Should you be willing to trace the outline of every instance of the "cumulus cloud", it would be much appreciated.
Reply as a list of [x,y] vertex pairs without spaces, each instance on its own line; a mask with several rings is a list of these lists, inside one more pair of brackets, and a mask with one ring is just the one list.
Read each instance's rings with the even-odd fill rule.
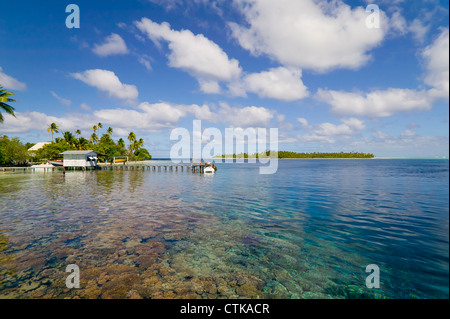
[[[5,113],[5,121],[1,128],[4,133],[21,133],[33,131],[45,131],[49,124],[53,122],[57,123],[61,131],[78,129],[89,130],[93,123],[101,122],[106,126],[110,126],[114,128],[116,135],[126,132],[134,131],[147,132],[159,132],[164,129],[174,128],[181,119],[189,117],[196,119],[214,123],[222,123],[231,127],[266,127],[275,115],[275,111],[262,107],[251,106],[245,107],[232,107],[223,103],[213,110],[209,105],[200,105],[194,104],[190,105],[174,104],[165,102],[153,103],[143,102],[133,109],[123,108],[115,108],[98,110],[88,114],[84,113],[71,114],[61,117],[50,116],[40,112],[16,112],[17,119]],[[83,103],[82,108],[86,110],[91,109]]]
[[378,90],[367,93],[356,93],[319,89],[314,97],[318,100],[332,105],[332,110],[338,114],[347,115],[354,115],[376,117],[387,117],[396,113],[421,110],[427,110],[431,109],[432,101],[429,96],[428,92],[424,90],[420,91],[409,89],[402,89],[390,88],[386,90]]
[[119,55],[128,54],[129,52],[125,42],[121,36],[117,34],[113,33],[110,36],[106,37],[102,44],[96,44],[92,50],[95,54],[99,56],[104,57],[112,55]]
[[413,36],[415,40],[421,43],[424,41],[425,37],[429,31],[430,29],[430,25],[426,24],[422,21],[420,19],[416,18],[410,24],[408,28],[408,30]]
[[216,122],[223,122],[228,124],[234,127],[267,127],[269,123],[275,116],[275,111],[262,107],[250,106],[241,108],[235,107],[233,108],[223,102],[219,111],[216,117]]
[[409,129],[402,131],[400,135],[403,137],[411,137],[416,135],[416,133],[412,130]]
[[65,117],[61,117],[51,116],[41,112],[15,112],[16,118],[15,118],[8,114],[5,115],[5,120],[1,128],[2,132],[7,133],[21,133],[33,131],[37,131],[46,132],[49,124],[53,123],[57,123],[61,131],[78,129],[79,128],[87,128],[88,123],[94,123],[90,115],[85,115],[77,114],[74,116],[69,115]]
[[150,58],[148,56],[144,55],[138,57],[138,62],[142,64],[148,71],[152,71],[152,67],[150,62]]
[[352,149],[356,149],[362,152],[369,152],[374,154],[378,157],[423,157],[424,155],[432,157],[433,156],[440,157],[444,156],[448,157],[449,153],[449,140],[448,135],[444,136],[427,136],[413,135],[409,132],[404,132],[397,136],[390,136],[384,133],[381,133],[373,138],[363,138],[352,141],[347,144]]
[[[234,3],[244,16],[248,25],[239,25],[235,23],[229,23],[232,35],[244,49],[256,56],[264,54],[284,65],[320,71],[325,71],[335,68],[345,68],[356,69],[365,64],[371,57],[369,51],[381,43],[387,32],[387,27],[369,29],[365,26],[368,15],[363,7],[352,8],[341,1],[285,0],[235,0]],[[384,13],[381,14],[382,23],[386,19]]]
[[82,110],[87,111],[85,112],[89,112],[91,111],[91,107],[87,104],[86,103],[82,103],[80,106]]
[[292,101],[301,99],[309,96],[309,93],[306,87],[301,80],[302,72],[298,69],[290,69],[282,67],[272,69],[259,73],[253,73],[246,76],[243,81],[244,90],[258,94],[261,97],[265,97],[272,98],[284,101]]
[[198,80],[202,91],[206,93],[219,93],[220,87],[218,82],[228,82],[239,77],[241,73],[241,69],[237,60],[233,59],[229,59],[228,55],[215,43],[201,34],[194,35],[190,30],[184,30],[178,31],[171,29],[170,25],[166,22],[160,24],[156,23],[149,19],[145,18],[135,22],[136,27],[155,43],[158,45],[161,40],[167,41],[170,52],[168,56],[169,66],[181,69],[187,72]]
[[2,68],[0,65],[0,85],[4,87],[5,88],[12,90],[17,90],[21,91],[26,89],[26,84],[17,80],[15,78],[4,73]]
[[365,129],[364,122],[360,120],[355,118],[343,119],[341,120],[342,124],[338,125],[330,123],[323,123],[315,125],[310,125],[306,119],[302,118],[298,118],[297,120],[302,126],[306,130],[312,132],[315,136],[330,137],[340,135],[353,135],[360,132]]
[[432,44],[428,46],[423,50],[422,55],[426,63],[426,74],[424,82],[433,88],[430,91],[431,96],[438,98],[449,98],[449,29],[447,28],[442,30],[439,36],[434,40]]
[[123,84],[115,74],[114,72],[106,70],[98,69],[94,69],[92,70],[87,70],[83,72],[79,73],[72,73],[71,76],[76,79],[80,80],[85,83],[109,94],[109,96],[121,99],[129,100],[133,100],[137,99],[138,95],[138,91],[135,85]]
[[54,96],[61,104],[62,105],[68,107],[71,105],[71,101],[67,99],[61,97],[53,91],[51,91],[52,96]]
[[182,4],[183,1],[181,0],[148,0],[149,2],[165,7],[167,11],[174,9],[178,7]]
[[339,114],[378,117],[387,117],[397,113],[425,110],[430,110],[436,99],[444,98],[448,99],[449,95],[449,29],[447,28],[442,30],[438,37],[431,44],[421,51],[421,55],[425,63],[424,83],[430,87],[429,89],[413,89],[391,88],[384,90],[377,90],[367,93],[346,92],[331,90],[319,89],[315,95],[315,98],[332,106],[333,111]]
[[171,128],[183,118],[190,116],[196,119],[217,123],[224,123],[233,127],[256,127],[267,126],[269,122],[273,117],[275,112],[266,108],[253,106],[240,108],[236,107],[230,107],[229,105],[222,103],[217,111],[212,111],[208,105],[180,105],[163,102],[152,104],[145,102],[139,105],[136,109],[107,109],[94,112],[94,116],[102,123],[107,123],[115,127],[128,128],[133,128],[151,132],[158,131],[165,128]]

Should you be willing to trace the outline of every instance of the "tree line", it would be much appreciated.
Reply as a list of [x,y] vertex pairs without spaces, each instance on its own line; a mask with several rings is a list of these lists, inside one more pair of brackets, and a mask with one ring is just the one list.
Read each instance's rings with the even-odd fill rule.
[[266,152],[250,154],[244,153],[218,156],[218,158],[258,158],[263,156],[265,157],[269,156],[270,157],[282,159],[295,158],[305,159],[324,158],[373,158],[376,156],[372,153],[350,152],[321,152],[303,153],[287,151],[280,151],[276,152],[270,151],[266,151]]
[[115,156],[127,156],[132,160],[137,160],[152,159],[147,149],[143,148],[145,141],[141,138],[137,138],[134,132],[130,132],[127,138],[130,143],[126,146],[124,139],[120,138],[117,142],[113,140],[112,136],[114,131],[113,127],[108,127],[102,135],[101,130],[103,127],[102,123],[95,124],[91,129],[93,132],[88,139],[81,136],[82,132],[78,129],[73,133],[69,131],[62,132],[62,137],[58,137],[53,140],[53,135],[59,132],[59,128],[55,123],[51,123],[46,130],[52,134],[52,143],[46,145],[37,151],[35,156],[39,158],[55,158],[60,153],[71,150],[92,150],[111,158]]
[[98,123],[91,128],[93,132],[88,139],[80,135],[83,133],[79,129],[74,132],[66,131],[61,133],[62,136],[54,138],[54,134],[60,133],[59,127],[55,123],[51,123],[46,130],[52,134],[52,142],[45,145],[34,153],[27,150],[35,144],[31,143],[23,143],[17,138],[10,138],[5,135],[0,137],[0,166],[21,166],[28,165],[28,161],[39,162],[48,159],[54,159],[60,157],[60,153],[71,150],[92,150],[104,155],[110,159],[119,156],[126,156],[131,160],[143,160],[152,158],[147,149],[143,147],[145,143],[144,139],[136,137],[135,133],[131,132],[127,136],[128,142],[128,147],[122,137],[116,142],[112,137],[114,130],[110,127],[101,135],[101,130],[103,127],[102,123]]

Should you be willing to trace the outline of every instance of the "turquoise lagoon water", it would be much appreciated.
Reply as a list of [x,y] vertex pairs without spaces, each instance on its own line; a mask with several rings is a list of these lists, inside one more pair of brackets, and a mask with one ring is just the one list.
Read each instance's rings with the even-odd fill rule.
[[[11,174],[0,175],[0,298],[449,298],[449,160],[318,160],[280,160],[278,172],[273,175],[260,175],[257,164],[219,164],[215,176],[188,172],[115,171],[68,172]],[[66,267],[75,263],[80,269],[80,289],[66,289]],[[380,268],[380,289],[366,288],[366,267],[374,263]]]

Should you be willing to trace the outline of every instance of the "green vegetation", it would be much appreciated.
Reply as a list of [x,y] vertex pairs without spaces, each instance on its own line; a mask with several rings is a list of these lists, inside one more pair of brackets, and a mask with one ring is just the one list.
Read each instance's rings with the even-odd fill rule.
[[14,138],[10,139],[5,135],[0,137],[0,166],[24,166],[28,165],[28,161],[31,157],[28,151],[29,144],[24,144],[20,142],[18,138]]
[[110,160],[115,156],[128,156],[132,160],[139,160],[150,159],[152,158],[148,151],[143,147],[145,142],[142,138],[138,140],[136,139],[136,135],[132,132],[133,141],[130,140],[130,144],[127,150],[123,139],[121,137],[116,143],[112,138],[114,130],[110,126],[107,130],[106,133],[100,136],[96,134],[103,127],[101,122],[92,127],[93,132],[89,140],[83,137],[77,137],[81,135],[81,130],[76,130],[74,134],[68,131],[62,133],[62,138],[58,137],[50,144],[45,145],[45,146],[37,151],[34,158],[38,160],[43,159],[49,159],[59,157],[59,154],[65,151],[72,150],[93,150],[99,153],[107,156]]
[[323,153],[319,152],[309,153],[300,153],[283,151],[279,151],[278,154],[278,158],[375,158],[374,154],[369,153],[351,152],[337,152]]
[[[15,116],[14,112],[15,108],[6,103],[17,102],[13,99],[9,97],[15,94],[9,92],[7,92],[0,84],[0,110],[4,110],[7,113],[15,117]],[[4,119],[0,111],[0,123],[3,123]]]
[[[133,138],[127,148],[124,141],[121,137],[116,143],[112,138],[113,132],[113,128],[109,127],[106,132],[100,137],[96,134],[102,126],[101,122],[94,126],[95,130],[89,140],[80,136],[82,131],[78,130],[73,133],[69,131],[62,132],[62,137],[56,137],[53,141],[53,134],[59,132],[59,128],[54,122],[48,126],[48,132],[52,132],[52,142],[43,146],[43,147],[32,154],[26,150],[35,144],[30,143],[24,144],[20,142],[18,138],[11,139],[6,136],[0,136],[0,166],[24,166],[28,165],[29,161],[38,162],[48,159],[53,159],[61,157],[60,153],[71,150],[93,150],[105,156],[109,161],[115,156],[128,156],[130,160],[139,161],[152,158],[148,150],[143,147],[145,142],[142,138],[137,139],[135,133],[130,133]],[[100,160],[105,159],[102,156]]]
[[54,140],[53,137],[54,133],[58,133],[59,131],[59,127],[54,123],[52,123],[48,126],[47,131],[47,132],[51,132],[52,136],[52,141]]
[[229,155],[216,156],[215,158],[258,158],[262,156],[268,157],[277,157],[281,159],[292,158],[308,159],[321,158],[375,158],[374,154],[369,153],[351,152],[335,152],[325,153],[319,152],[307,153],[303,153],[284,151],[275,152],[267,151],[267,152],[251,154],[244,153]]
[[[60,157],[60,153],[70,150],[92,150],[104,155],[110,160],[115,156],[128,156],[130,160],[143,160],[152,158],[147,149],[143,148],[145,143],[142,138],[138,139],[132,131],[128,137],[130,143],[127,149],[123,139],[121,138],[116,142],[111,138],[114,131],[112,127],[108,127],[105,134],[100,136],[100,131],[103,127],[102,123],[98,123],[92,127],[93,132],[89,140],[81,136],[81,130],[77,129],[74,133],[67,131],[62,133],[62,138],[58,137],[54,140],[54,134],[59,132],[59,126],[55,123],[51,123],[47,128],[47,132],[51,133],[53,141],[32,154],[27,150],[35,144],[29,143],[24,144],[17,138],[10,138],[5,135],[0,137],[0,166],[24,166],[29,165],[29,161],[38,162],[48,159],[54,159]],[[15,102],[15,100],[9,97],[15,94],[6,91],[0,84],[0,109],[15,117],[14,108],[7,103]],[[4,120],[0,111],[0,124]]]

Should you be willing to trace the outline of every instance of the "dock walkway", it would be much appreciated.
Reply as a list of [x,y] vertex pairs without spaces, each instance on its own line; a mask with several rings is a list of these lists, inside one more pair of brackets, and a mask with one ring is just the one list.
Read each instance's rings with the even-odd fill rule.
[[[205,167],[204,165],[192,164],[132,164],[100,164],[96,167],[88,167],[84,168],[80,167],[66,167],[66,171],[77,170],[90,170],[94,169],[101,170],[121,170],[128,171],[132,170],[151,171],[189,171],[194,173],[197,172],[203,173]],[[33,173],[38,172],[46,172],[63,171],[65,167],[59,166],[54,166],[52,167],[0,167],[0,173],[4,173],[29,172]]]

